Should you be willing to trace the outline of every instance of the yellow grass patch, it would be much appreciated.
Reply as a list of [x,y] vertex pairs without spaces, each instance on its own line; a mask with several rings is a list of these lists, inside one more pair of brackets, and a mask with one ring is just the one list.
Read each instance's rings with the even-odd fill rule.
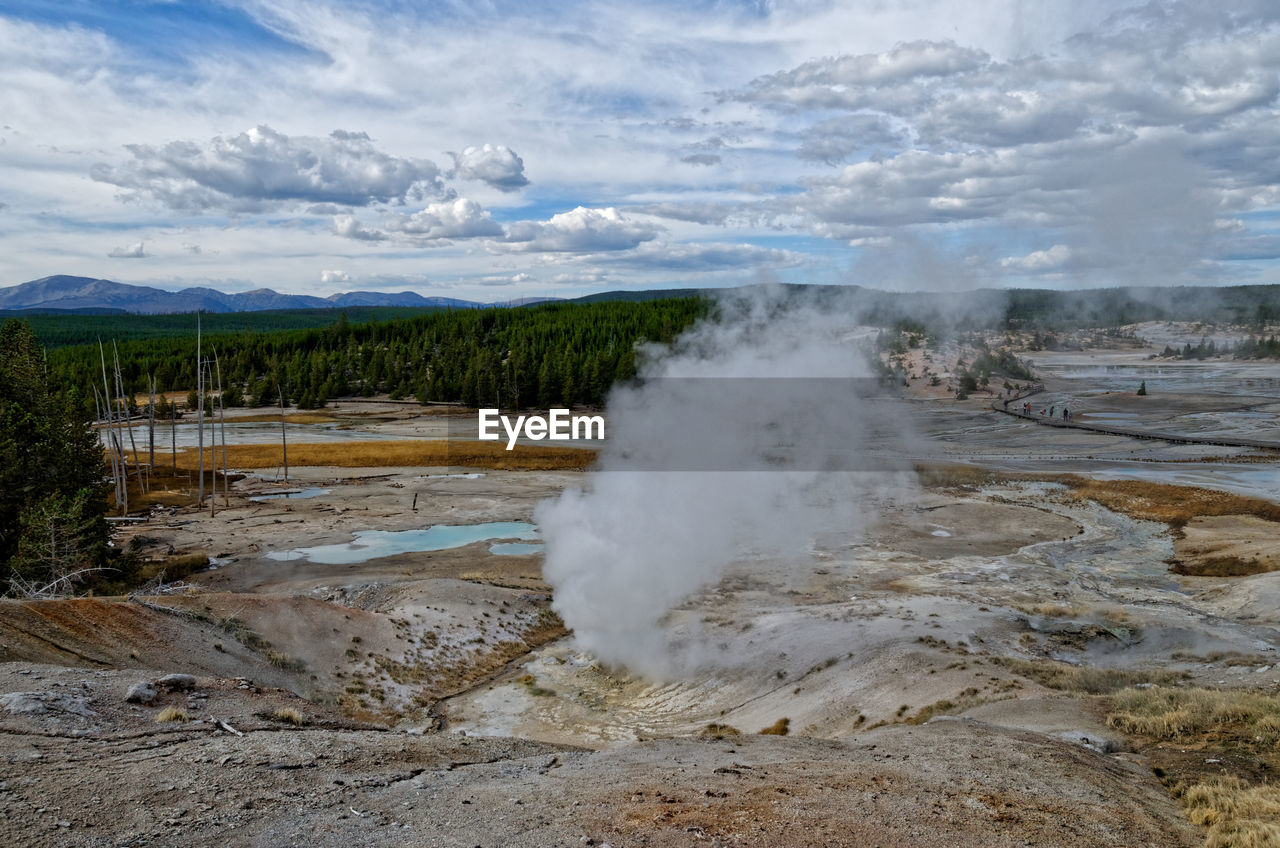
[[[305,412],[286,413],[286,422],[296,424],[307,424],[328,423],[338,420],[335,415],[323,412],[303,411]],[[280,423],[280,414],[276,413],[257,413],[245,415],[228,415],[226,420],[230,423]]]
[[1188,816],[1193,822],[1209,828],[1204,848],[1269,848],[1280,845],[1280,787],[1272,785],[1252,785],[1236,778],[1222,777],[1189,786],[1181,797]]
[[189,715],[183,710],[177,707],[169,706],[160,712],[154,720],[158,723],[163,723],[176,722],[183,723],[189,721]]
[[758,731],[759,735],[773,735],[784,736],[789,735],[790,719],[785,717],[779,719],[773,724]]
[[[288,445],[288,460],[290,467],[319,466],[348,467],[428,467],[459,466],[506,470],[584,470],[596,459],[596,451],[569,447],[518,445],[509,452],[502,443],[477,442],[437,439],[415,439],[302,443]],[[238,469],[276,468],[282,466],[282,451],[280,445],[227,445],[226,452],[228,467]],[[177,461],[180,470],[191,471],[199,467],[199,452],[195,447],[178,450]],[[222,450],[205,448],[205,468],[210,469],[216,454],[218,466],[222,465]]]
[[[1280,845],[1280,787],[1270,782],[1277,768],[1280,740],[1280,697],[1257,692],[1153,687],[1121,691],[1113,699],[1107,725],[1132,735],[1157,740],[1147,753],[1172,764],[1175,774],[1157,770],[1182,803],[1190,820],[1207,828],[1205,848],[1257,848]],[[1250,775],[1254,780],[1243,779],[1239,773]]]
[[278,708],[270,715],[273,720],[298,726],[306,725],[306,720],[300,711],[294,708]]
[[1280,506],[1265,500],[1206,489],[1138,481],[1103,481],[1066,474],[1059,480],[1070,488],[1069,497],[1093,500],[1112,510],[1140,519],[1164,522],[1178,529],[1193,519],[1204,516],[1251,515],[1273,522],[1280,522]]
[[998,658],[991,658],[995,664],[1000,665],[1047,688],[1078,694],[1104,694],[1142,683],[1173,683],[1186,677],[1186,673],[1160,670],[1140,671],[1083,667],[1048,660],[1030,661],[1013,658]]
[[1238,736],[1247,741],[1274,747],[1280,740],[1280,698],[1255,692],[1214,690],[1199,688],[1169,688],[1156,686],[1148,689],[1129,689],[1115,695],[1112,712],[1108,717],[1109,726],[1130,734],[1169,740],[1190,738],[1208,732],[1226,736]]

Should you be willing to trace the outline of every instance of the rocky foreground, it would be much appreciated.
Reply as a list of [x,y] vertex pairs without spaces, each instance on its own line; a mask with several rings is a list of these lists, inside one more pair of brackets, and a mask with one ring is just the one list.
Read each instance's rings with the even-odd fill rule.
[[[660,739],[603,752],[506,738],[473,738],[456,733],[376,729],[347,722],[282,690],[263,689],[246,680],[160,678],[136,671],[95,671],[6,663],[0,669],[0,729],[4,734],[0,788],[0,844],[39,846],[200,845],[342,846],[681,845],[762,846],[982,846],[1198,845],[1202,839],[1149,769],[1130,754],[1104,753],[1071,741],[976,720],[945,717],[920,726],[886,726],[844,742],[757,735],[712,739]],[[156,721],[168,711],[186,718]]]

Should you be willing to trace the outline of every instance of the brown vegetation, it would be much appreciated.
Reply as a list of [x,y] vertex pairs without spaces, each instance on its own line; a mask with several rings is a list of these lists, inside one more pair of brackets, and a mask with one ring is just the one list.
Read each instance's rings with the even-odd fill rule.
[[1173,573],[1189,576],[1224,577],[1249,576],[1280,570],[1280,562],[1255,558],[1246,559],[1237,557],[1225,556],[1196,560],[1179,560],[1170,568]]
[[1065,474],[1058,480],[1070,488],[1070,497],[1093,500],[1114,511],[1140,519],[1163,522],[1179,529],[1192,519],[1203,516],[1248,515],[1280,523],[1280,505],[1264,500],[1209,489],[1127,480],[1103,481]]
[[300,711],[294,708],[280,708],[271,713],[271,717],[273,720],[298,726],[306,725],[306,720]]
[[[334,414],[315,411],[306,411],[302,412],[291,412],[286,415],[286,423],[299,424],[313,424],[333,422],[339,420]],[[229,415],[229,420],[233,423],[277,423],[281,420],[278,412],[272,413],[259,413],[244,415]]]
[[789,734],[790,719],[785,717],[779,719],[773,724],[757,732],[761,735],[770,735],[785,736]]
[[713,722],[708,724],[700,731],[699,735],[703,738],[715,740],[721,740],[729,738],[735,738],[741,736],[741,732],[736,728],[731,725]]
[[[593,450],[565,447],[518,445],[509,452],[502,443],[477,442],[437,439],[408,439],[289,444],[288,459],[291,467],[312,466],[357,467],[435,467],[456,466],[477,467],[501,470],[584,470],[594,462],[597,453]],[[282,465],[282,451],[279,445],[228,445],[226,449],[228,466],[238,469],[276,468]],[[199,467],[199,451],[193,448],[179,449],[177,461],[180,470],[193,470]],[[208,468],[214,457],[214,449],[205,449],[205,463]],[[221,460],[221,447],[217,457]]]
[[1189,677],[1185,672],[1157,670],[1126,670],[1083,667],[1047,660],[1030,661],[1013,658],[1003,658],[995,657],[991,661],[1050,689],[1080,694],[1105,694],[1139,684],[1171,684]]
[[[1280,844],[1280,787],[1270,782],[1280,762],[1280,697],[1260,693],[1192,688],[1128,689],[1115,695],[1107,720],[1110,727],[1155,742],[1146,752],[1158,764],[1157,771],[1182,803],[1190,820],[1208,828],[1205,848],[1258,848]],[[1241,778],[1238,773],[1250,774],[1252,780]]]

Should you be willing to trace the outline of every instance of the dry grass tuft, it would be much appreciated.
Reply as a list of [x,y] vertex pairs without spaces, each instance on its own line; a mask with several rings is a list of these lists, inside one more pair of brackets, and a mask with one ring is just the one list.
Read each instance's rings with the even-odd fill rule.
[[1153,687],[1148,689],[1128,689],[1115,695],[1112,711],[1107,720],[1109,726],[1130,734],[1166,740],[1185,739],[1209,733],[1221,738],[1239,737],[1240,741],[1274,747],[1280,740],[1280,698],[1255,692],[1186,688]]
[[[353,441],[289,444],[288,456],[290,467],[319,466],[348,467],[436,467],[453,466],[476,467],[501,470],[584,470],[595,461],[597,451],[570,447],[518,445],[509,452],[502,443],[437,439]],[[282,451],[279,445],[248,444],[226,446],[227,466],[239,469],[275,468],[282,465]],[[179,450],[177,460],[180,469],[189,470],[199,468],[199,450],[192,448]],[[213,462],[213,449],[205,449],[206,468]],[[217,459],[221,464],[221,447]]]
[[987,698],[979,697],[978,690],[972,688],[960,693],[955,700],[943,699],[922,708],[914,714],[902,720],[904,724],[917,725],[926,723],[933,718],[937,716],[961,713],[988,702]]
[[1252,785],[1245,781],[1229,777],[1221,777],[1187,787],[1181,794],[1181,800],[1191,821],[1208,829],[1205,848],[1269,848],[1280,845],[1280,787],[1266,784]]
[[[333,422],[339,420],[334,414],[323,412],[306,411],[286,413],[286,422],[296,424],[313,424]],[[279,411],[274,413],[256,413],[244,415],[228,414],[228,423],[279,423],[280,419]]]
[[919,481],[924,487],[940,489],[966,487],[970,488],[993,484],[1002,478],[996,472],[975,466],[963,465],[934,465],[921,463],[915,466]]
[[1013,658],[993,658],[992,662],[1003,666],[1019,675],[1030,679],[1047,688],[1079,694],[1106,694],[1140,684],[1171,684],[1189,677],[1185,672],[1157,670],[1139,671],[1082,667],[1048,660],[1030,661]]
[[759,735],[770,735],[785,736],[789,734],[790,719],[785,717],[779,719],[773,724],[758,731]]
[[184,723],[189,721],[189,716],[185,711],[177,707],[170,706],[161,711],[154,720],[158,723],[179,722]]
[[[1227,577],[1248,576],[1280,570],[1280,562],[1263,560],[1256,558],[1247,559],[1231,556],[1220,556],[1196,560],[1182,560],[1174,564],[1171,569],[1173,573],[1189,576],[1218,577]],[[1280,534],[1280,526],[1276,530]]]
[[1031,614],[1054,618],[1075,618],[1083,616],[1087,610],[1083,605],[1052,602],[1032,605],[1024,607],[1020,606],[1018,608]]
[[1109,509],[1140,519],[1163,522],[1178,529],[1194,518],[1202,516],[1251,515],[1270,521],[1280,522],[1280,505],[1265,500],[1200,488],[1126,480],[1104,481],[1071,475],[1064,475],[1058,480],[1070,488],[1069,497],[1096,501]]
[[[1280,741],[1280,696],[1244,691],[1226,691],[1197,688],[1173,689],[1156,687],[1121,691],[1112,700],[1112,709],[1107,718],[1107,725],[1127,733],[1156,740],[1148,751],[1151,757],[1166,756],[1178,774],[1166,776],[1166,782],[1181,801],[1190,820],[1208,828],[1205,848],[1257,848],[1280,845],[1280,787],[1269,782],[1277,770]],[[1227,769],[1251,775],[1256,782],[1226,774]],[[1156,774],[1167,775],[1162,768]]]
[[305,718],[300,711],[294,708],[278,708],[270,715],[273,720],[291,724],[295,726],[301,726],[307,723]]
[[735,738],[741,736],[741,732],[736,728],[730,725],[712,722],[707,724],[698,734],[703,738],[717,740],[729,738]]
[[300,672],[306,670],[306,665],[302,660],[271,649],[266,649],[262,651],[262,656],[273,666],[282,670],[289,671]]

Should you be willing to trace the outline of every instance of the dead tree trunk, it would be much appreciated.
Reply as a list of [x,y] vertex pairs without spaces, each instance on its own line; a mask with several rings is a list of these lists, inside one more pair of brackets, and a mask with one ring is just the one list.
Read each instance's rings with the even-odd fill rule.
[[280,395],[281,419],[282,445],[282,456],[284,480],[287,484],[288,478],[288,470],[286,429],[285,406],[283,395],[282,386],[277,385]]
[[117,388],[120,393],[122,408],[122,425],[128,432],[132,452],[135,464],[135,470],[140,492],[145,493],[146,487],[143,481],[141,464],[130,416],[130,405],[129,400],[133,398],[132,394],[125,398],[122,374],[118,356],[118,348],[113,340],[113,355]]
[[171,416],[171,446],[172,474],[176,482],[177,476],[176,451],[176,404],[172,403],[169,405]]
[[214,353],[214,362],[219,402],[219,424],[221,444],[224,499],[224,507],[229,509],[229,477],[227,467],[227,456],[225,430],[225,402],[221,380],[219,360],[215,348]]
[[150,378],[149,409],[149,450],[148,473],[149,478],[154,474],[155,454],[155,423],[156,389],[154,374]]
[[197,355],[196,359],[197,373],[197,413],[199,462],[198,469],[199,478],[198,487],[198,508],[203,506],[204,494],[204,456],[203,452],[204,440],[204,401],[203,368],[201,346],[201,334],[200,313],[197,312]]
[[110,385],[108,381],[105,365],[105,354],[103,346],[99,338],[101,372],[104,389],[104,403],[107,413],[107,422],[109,441],[113,449],[113,475],[116,485],[116,498],[117,504],[123,511],[127,513],[127,482],[124,478],[123,457],[117,456],[114,450],[117,444],[113,427],[114,421],[114,414],[112,410]]

